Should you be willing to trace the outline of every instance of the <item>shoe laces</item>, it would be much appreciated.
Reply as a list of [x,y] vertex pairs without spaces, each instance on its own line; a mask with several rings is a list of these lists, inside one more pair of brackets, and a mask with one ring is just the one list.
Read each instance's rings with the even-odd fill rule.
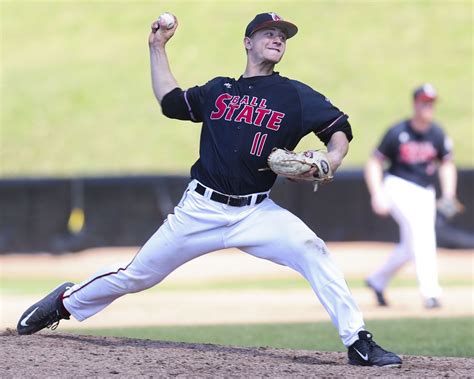
[[52,330],[56,330],[59,324],[61,319],[62,319],[60,314],[59,310],[56,310],[55,313],[51,314],[46,324],[46,328],[48,328]]
[[48,328],[52,330],[56,330],[60,322],[58,319],[57,321],[52,323],[52,324],[45,326]]
[[366,339],[365,340],[367,343],[370,349],[373,350],[375,348],[382,350],[384,352],[386,352],[383,348],[378,345],[372,338],[372,335],[370,334],[368,334]]

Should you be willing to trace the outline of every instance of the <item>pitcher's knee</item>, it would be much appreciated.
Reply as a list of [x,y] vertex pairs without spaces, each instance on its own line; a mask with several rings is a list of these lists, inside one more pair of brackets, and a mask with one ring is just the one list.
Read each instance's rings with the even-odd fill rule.
[[315,255],[319,254],[326,255],[328,252],[326,246],[323,241],[314,234],[310,235],[306,234],[292,235],[287,241],[288,246],[292,251],[302,255]]
[[315,252],[326,253],[327,249],[325,243],[319,238],[315,235],[311,235],[304,235],[301,242],[303,246],[305,251]]
[[328,252],[325,244],[321,239],[316,236],[311,236],[313,237],[307,238],[304,241],[304,246],[307,250],[311,250],[319,252],[326,253]]

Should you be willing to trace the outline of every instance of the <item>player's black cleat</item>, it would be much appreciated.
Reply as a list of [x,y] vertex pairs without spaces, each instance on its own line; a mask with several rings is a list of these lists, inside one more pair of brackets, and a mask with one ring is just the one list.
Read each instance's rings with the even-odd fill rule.
[[380,306],[388,306],[388,304],[384,296],[383,292],[378,290],[367,280],[365,281],[366,285],[371,289],[372,289],[376,297],[377,303]]
[[431,297],[433,298],[430,298],[426,299],[425,304],[425,308],[427,309],[431,309],[440,308],[441,306],[441,304],[437,298]]
[[57,287],[49,294],[26,310],[21,317],[17,325],[17,330],[20,335],[26,335],[35,333],[44,328],[56,329],[61,319],[69,319],[69,314],[64,309],[62,305],[62,296],[65,291],[74,285],[74,283],[66,282]]
[[400,367],[402,363],[402,359],[395,354],[387,351],[382,348],[373,341],[371,332],[365,331],[361,331],[358,333],[359,339],[350,346],[348,350],[348,356],[349,364],[353,365],[366,366]]

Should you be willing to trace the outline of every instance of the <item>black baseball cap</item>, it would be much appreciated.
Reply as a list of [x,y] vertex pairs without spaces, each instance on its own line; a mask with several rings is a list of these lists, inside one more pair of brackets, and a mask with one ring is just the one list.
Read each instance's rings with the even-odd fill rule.
[[413,99],[416,100],[425,101],[423,102],[435,101],[437,98],[437,92],[433,85],[429,83],[426,83],[414,89],[413,94]]
[[297,26],[292,23],[285,21],[277,14],[273,12],[263,13],[256,15],[254,19],[249,23],[245,31],[245,36],[250,37],[254,33],[259,30],[270,27],[277,27],[283,29],[288,39],[292,37],[296,34],[298,30]]

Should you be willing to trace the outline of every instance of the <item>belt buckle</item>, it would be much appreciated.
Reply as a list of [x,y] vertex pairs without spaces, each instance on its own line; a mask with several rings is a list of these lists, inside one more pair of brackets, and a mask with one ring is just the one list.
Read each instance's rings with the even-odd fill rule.
[[228,195],[228,197],[226,205],[229,205],[231,201],[231,199],[235,199],[240,201],[244,198],[237,196]]

